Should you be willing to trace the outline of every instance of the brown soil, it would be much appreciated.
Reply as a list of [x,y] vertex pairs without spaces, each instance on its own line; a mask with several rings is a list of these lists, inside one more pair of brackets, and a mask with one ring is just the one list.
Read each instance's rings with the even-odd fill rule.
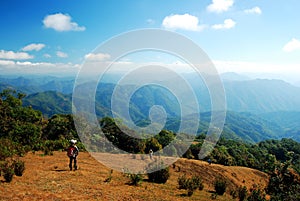
[[[114,171],[110,182],[104,182],[109,176],[110,169],[101,164],[87,153],[80,153],[78,160],[79,169],[76,171],[69,171],[68,166],[68,159],[65,152],[54,152],[54,156],[43,156],[42,153],[29,153],[21,159],[25,161],[26,169],[22,177],[14,176],[12,183],[5,183],[3,177],[0,177],[0,200],[53,200],[57,201],[64,200],[129,200],[147,200],[151,201],[164,200],[211,200],[213,189],[213,183],[217,177],[224,177],[229,185],[224,196],[218,196],[216,200],[233,200],[230,195],[230,191],[235,189],[239,186],[245,186],[249,189],[255,186],[262,188],[266,186],[268,178],[266,174],[259,171],[243,167],[231,167],[218,165],[214,164],[210,165],[206,162],[193,160],[183,159],[178,160],[175,164],[170,167],[170,172],[171,176],[166,184],[156,184],[145,181],[139,186],[134,186],[128,185],[128,178],[120,172]],[[203,180],[205,189],[201,191],[197,190],[192,197],[185,197],[186,191],[177,189],[177,180],[179,176],[184,174],[189,175],[199,175]],[[135,160],[126,158],[126,160]]]

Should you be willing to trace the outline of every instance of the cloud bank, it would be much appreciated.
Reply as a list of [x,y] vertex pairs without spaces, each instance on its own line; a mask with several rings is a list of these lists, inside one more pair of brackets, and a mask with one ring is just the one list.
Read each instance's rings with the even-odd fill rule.
[[34,56],[27,54],[29,53],[23,52],[16,52],[10,51],[0,50],[0,59],[16,60],[21,60],[32,59],[33,57]]

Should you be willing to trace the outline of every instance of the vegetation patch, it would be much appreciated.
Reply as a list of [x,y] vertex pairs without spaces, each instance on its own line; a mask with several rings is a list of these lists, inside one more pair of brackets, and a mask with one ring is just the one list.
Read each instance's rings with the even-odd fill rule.
[[204,186],[204,185],[201,178],[198,176],[192,176],[191,178],[187,178],[185,174],[181,176],[179,176],[177,182],[178,180],[178,187],[179,189],[183,189],[187,190],[187,194],[188,196],[192,196],[195,190],[200,189],[198,190],[203,190]]

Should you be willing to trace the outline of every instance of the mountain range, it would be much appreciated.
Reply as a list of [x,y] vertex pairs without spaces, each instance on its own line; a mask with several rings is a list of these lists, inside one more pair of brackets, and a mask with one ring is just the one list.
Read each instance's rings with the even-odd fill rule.
[[[227,105],[227,113],[226,120],[223,132],[223,136],[230,138],[237,139],[249,142],[256,142],[267,139],[277,139],[287,137],[300,141],[300,88],[290,84],[281,80],[251,79],[247,77],[236,74],[225,74],[222,79],[226,95]],[[45,116],[50,117],[55,114],[68,113],[72,113],[72,94],[74,86],[74,79],[70,78],[44,77],[6,77],[0,76],[0,91],[7,88],[10,88],[27,94],[23,101],[24,105],[29,105],[36,109],[41,111]],[[130,116],[136,124],[143,125],[147,125],[150,121],[148,115],[150,108],[154,105],[159,105],[163,107],[167,115],[167,123],[164,128],[176,131],[179,125],[180,109],[180,105],[177,99],[167,90],[162,87],[154,86],[148,86],[141,88],[135,92],[131,99],[130,108]],[[201,119],[199,132],[206,132],[210,120],[210,105],[209,92],[202,82],[197,82],[193,79],[193,75],[188,75],[192,86],[200,103],[201,113]],[[99,84],[96,93],[96,112],[99,117],[112,116],[110,99],[117,84],[108,82]],[[131,86],[120,86],[121,93],[127,93]],[[186,100],[188,103],[188,96]]]

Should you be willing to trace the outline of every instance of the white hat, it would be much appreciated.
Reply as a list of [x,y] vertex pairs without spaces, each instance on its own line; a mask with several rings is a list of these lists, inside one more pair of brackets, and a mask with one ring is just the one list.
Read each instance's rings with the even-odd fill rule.
[[76,144],[77,140],[72,139],[71,141],[70,139],[70,143],[75,144]]

